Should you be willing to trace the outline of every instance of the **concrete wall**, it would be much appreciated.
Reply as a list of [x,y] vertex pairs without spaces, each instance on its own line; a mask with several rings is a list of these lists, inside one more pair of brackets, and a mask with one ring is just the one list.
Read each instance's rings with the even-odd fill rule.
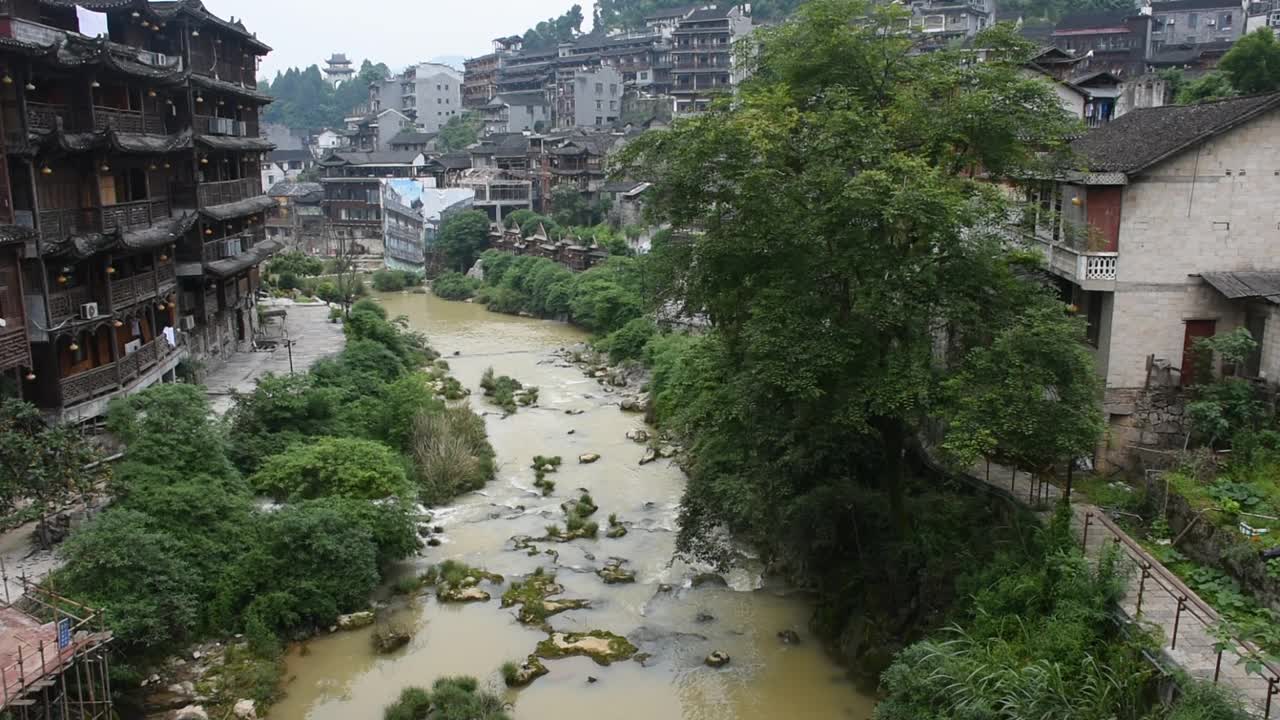
[[[623,81],[621,74],[615,69],[610,67],[601,67],[592,70],[578,71],[574,78],[574,116],[572,120],[573,125],[580,127],[591,127],[608,125],[622,115]],[[559,120],[562,126],[566,125],[567,117]]]
[[[1280,200],[1280,111],[1273,111],[1150,169],[1124,189],[1115,298],[1112,316],[1111,349],[1106,378],[1109,389],[1141,387],[1146,379],[1146,357],[1151,353],[1181,367],[1186,319],[1216,319],[1216,333],[1226,332],[1243,323],[1245,303],[1228,301],[1197,276],[1201,272],[1280,269]],[[1263,364],[1280,367],[1275,346]]]
[[418,113],[417,122],[424,132],[437,132],[451,117],[462,114],[462,87],[463,79],[460,73],[446,66],[435,64],[422,64],[417,67],[415,84],[416,106]]
[[[1245,29],[1247,19],[1242,5],[1233,7],[1209,8],[1187,11],[1159,12],[1153,13],[1154,23],[1152,33],[1153,44],[1175,45],[1180,44],[1198,44],[1222,41],[1233,41],[1240,38]],[[1224,17],[1229,19],[1229,25],[1223,22]],[[1164,28],[1162,32],[1157,30],[1160,26]]]

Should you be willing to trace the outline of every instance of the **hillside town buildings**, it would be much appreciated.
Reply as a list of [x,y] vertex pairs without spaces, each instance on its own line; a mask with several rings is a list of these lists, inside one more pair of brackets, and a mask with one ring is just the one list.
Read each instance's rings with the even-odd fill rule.
[[1229,370],[1269,387],[1280,377],[1280,264],[1275,255],[1280,215],[1275,199],[1280,191],[1280,93],[1189,105],[1136,109],[1084,135],[1073,144],[1083,166],[1042,184],[1029,200],[1028,238],[1041,250],[1064,295],[1088,321],[1088,339],[1107,387],[1104,407],[1112,426],[1099,457],[1109,464],[1124,464],[1133,448],[1167,449],[1182,446],[1185,436],[1183,387],[1195,381],[1195,342],[1243,326],[1258,343],[1258,351],[1243,365]]
[[[78,2],[13,2],[0,5],[0,112],[4,140],[0,179],[0,316],[0,370],[16,384],[16,393],[57,417],[84,421],[102,414],[109,399],[174,376],[178,363],[187,356],[207,366],[253,344],[258,265],[280,246],[264,236],[265,212],[276,203],[263,193],[260,168],[272,145],[259,137],[258,113],[271,98],[256,90],[257,60],[271,49],[242,25],[213,16],[196,0],[150,4],[144,0],[82,0]],[[106,14],[107,36],[92,38],[80,34],[77,8]]]

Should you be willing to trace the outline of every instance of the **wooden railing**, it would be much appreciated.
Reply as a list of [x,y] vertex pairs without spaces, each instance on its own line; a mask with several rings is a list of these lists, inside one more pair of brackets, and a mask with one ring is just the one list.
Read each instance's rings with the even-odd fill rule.
[[58,129],[60,117],[65,121],[69,113],[68,105],[33,102],[28,101],[26,105],[27,109],[27,122],[29,130],[44,131],[52,131]]
[[97,229],[97,224],[94,209],[48,209],[39,211],[38,215],[41,238],[51,242],[58,242],[71,235],[82,232],[91,232]]
[[147,372],[171,354],[173,350],[164,337],[157,337],[134,352],[114,362],[60,380],[63,405],[67,406],[106,395],[118,390]]
[[94,131],[100,131],[110,128],[118,132],[142,134],[166,134],[163,118],[157,115],[146,115],[140,111],[94,106]]
[[101,209],[101,231],[106,232],[117,229],[124,231],[149,227],[157,221],[171,218],[169,203],[167,198],[154,198],[151,199],[105,206]]
[[94,301],[90,288],[84,286],[49,293],[49,311],[51,323],[56,324],[78,316],[81,305]]
[[216,240],[205,242],[203,246],[202,257],[204,262],[211,262],[236,256],[248,250],[265,238],[265,229],[258,231],[247,230],[237,234]]
[[[239,137],[250,137],[248,123],[230,118],[225,118],[203,115],[195,115],[193,123],[194,131],[199,134],[212,135],[221,135]],[[256,136],[256,127],[254,134]]]
[[115,391],[119,388],[120,380],[119,370],[114,362],[66,378],[60,381],[63,404],[68,405],[92,399]]
[[191,70],[195,73],[209,77],[216,77],[223,81],[252,88],[256,88],[256,70],[221,59],[217,60],[211,55],[193,52],[191,59]]
[[244,200],[261,194],[261,178],[256,178],[201,183],[197,188],[197,197],[201,207],[215,206]]
[[0,370],[7,369],[19,365],[26,365],[30,363],[29,346],[26,333],[25,320],[20,317],[15,318],[8,318],[8,327],[0,330]]
[[129,277],[112,280],[110,284],[112,309],[119,310],[144,300],[148,300],[158,295],[156,271],[146,271]]

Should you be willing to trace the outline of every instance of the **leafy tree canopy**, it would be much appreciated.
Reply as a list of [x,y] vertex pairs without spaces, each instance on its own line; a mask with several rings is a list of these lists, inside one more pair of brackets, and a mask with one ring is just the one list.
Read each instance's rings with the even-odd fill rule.
[[442,226],[437,241],[438,250],[445,256],[449,268],[464,272],[472,266],[479,255],[488,245],[488,237],[490,221],[484,211],[470,210],[452,215]]
[[580,4],[574,4],[568,11],[558,17],[553,17],[539,23],[525,32],[522,39],[522,44],[525,49],[543,49],[554,48],[560,43],[573,41],[581,32],[581,28],[584,18],[583,10]]
[[[980,346],[1042,301],[1001,231],[1010,212],[1005,196],[973,171],[1000,178],[1031,177],[1041,166],[1042,152],[1060,150],[1072,126],[1047,83],[1026,76],[1021,69],[1032,48],[1006,26],[998,26],[977,41],[995,50],[989,62],[973,63],[960,52],[913,53],[910,39],[894,31],[904,11],[853,0],[809,0],[789,23],[757,31],[749,41],[753,75],[734,101],[635,140],[620,155],[622,173],[654,182],[649,199],[659,218],[677,230],[662,254],[671,273],[662,300],[705,314],[714,327],[695,357],[703,376],[668,395],[654,376],[659,405],[674,409],[669,421],[693,440],[690,482],[682,506],[681,548],[714,554],[711,529],[724,525],[774,552],[803,556],[807,549],[780,543],[775,528],[831,524],[825,513],[844,511],[816,501],[834,484],[859,483],[889,491],[894,515],[906,526],[902,459],[908,442],[947,400],[939,384],[970,348]],[[938,339],[946,335],[951,357],[938,357]]]
[[392,74],[386,65],[365,60],[356,76],[336,89],[326,82],[318,65],[312,65],[304,69],[292,68],[278,73],[273,81],[260,80],[258,88],[276,99],[268,106],[262,116],[265,122],[280,123],[294,129],[315,129],[327,127],[342,127],[344,118],[354,108],[368,103],[369,84],[387,79]]
[[1225,75],[1236,92],[1243,95],[1266,93],[1280,90],[1280,41],[1273,30],[1266,28],[1259,28],[1236,42],[1219,63],[1218,67]]
[[285,451],[270,457],[249,480],[257,490],[279,499],[313,499],[323,497],[337,497],[372,500],[407,494],[409,487],[402,463],[397,455],[381,443],[360,439],[325,437],[310,443],[294,445]]
[[436,141],[438,150],[442,152],[455,152],[463,150],[478,141],[483,125],[483,120],[479,115],[473,112],[468,111],[458,115],[453,116],[440,128]]

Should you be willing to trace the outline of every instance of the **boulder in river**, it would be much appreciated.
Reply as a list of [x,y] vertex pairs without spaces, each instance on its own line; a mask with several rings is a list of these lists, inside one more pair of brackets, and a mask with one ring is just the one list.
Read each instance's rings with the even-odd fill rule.
[[444,602],[485,602],[491,599],[490,593],[473,586],[463,587],[451,588],[440,590],[437,594],[438,599]]
[[373,624],[375,619],[373,611],[363,611],[339,616],[337,617],[337,627],[341,630],[351,630],[366,627]]
[[626,570],[621,567],[625,561],[619,558],[610,558],[603,567],[597,570],[596,573],[606,584],[614,584],[631,583],[635,581],[635,572],[631,570]]
[[381,654],[385,654],[393,652],[408,644],[412,640],[413,634],[408,628],[397,625],[389,625],[377,628],[372,637],[373,644],[376,651]]
[[730,661],[730,657],[727,653],[717,650],[709,654],[704,661],[709,667],[718,668],[727,665]]
[[587,656],[598,664],[607,666],[615,661],[629,659],[636,654],[637,648],[625,638],[607,631],[594,630],[583,633],[569,633],[553,632],[550,637],[538,644],[535,654],[541,658],[552,659],[574,656]]
[[589,453],[580,454],[577,461],[581,464],[591,464],[597,462],[601,457],[598,453]]
[[647,430],[640,428],[636,428],[634,429],[628,430],[625,437],[634,442],[643,444],[648,442],[650,435]]
[[645,409],[644,404],[640,399],[633,397],[625,397],[620,402],[620,410],[624,412],[643,412]]
[[536,655],[530,655],[523,663],[517,666],[513,663],[503,667],[504,682],[509,687],[524,687],[530,684],[539,677],[546,675],[549,671]]
[[171,720],[210,720],[207,712],[201,705],[189,705],[172,712]]
[[235,704],[233,708],[233,715],[238,720],[257,720],[257,716],[255,704],[252,699],[240,699]]
[[656,461],[658,458],[658,453],[656,449],[652,447],[647,447],[639,462],[641,466],[649,464]]

